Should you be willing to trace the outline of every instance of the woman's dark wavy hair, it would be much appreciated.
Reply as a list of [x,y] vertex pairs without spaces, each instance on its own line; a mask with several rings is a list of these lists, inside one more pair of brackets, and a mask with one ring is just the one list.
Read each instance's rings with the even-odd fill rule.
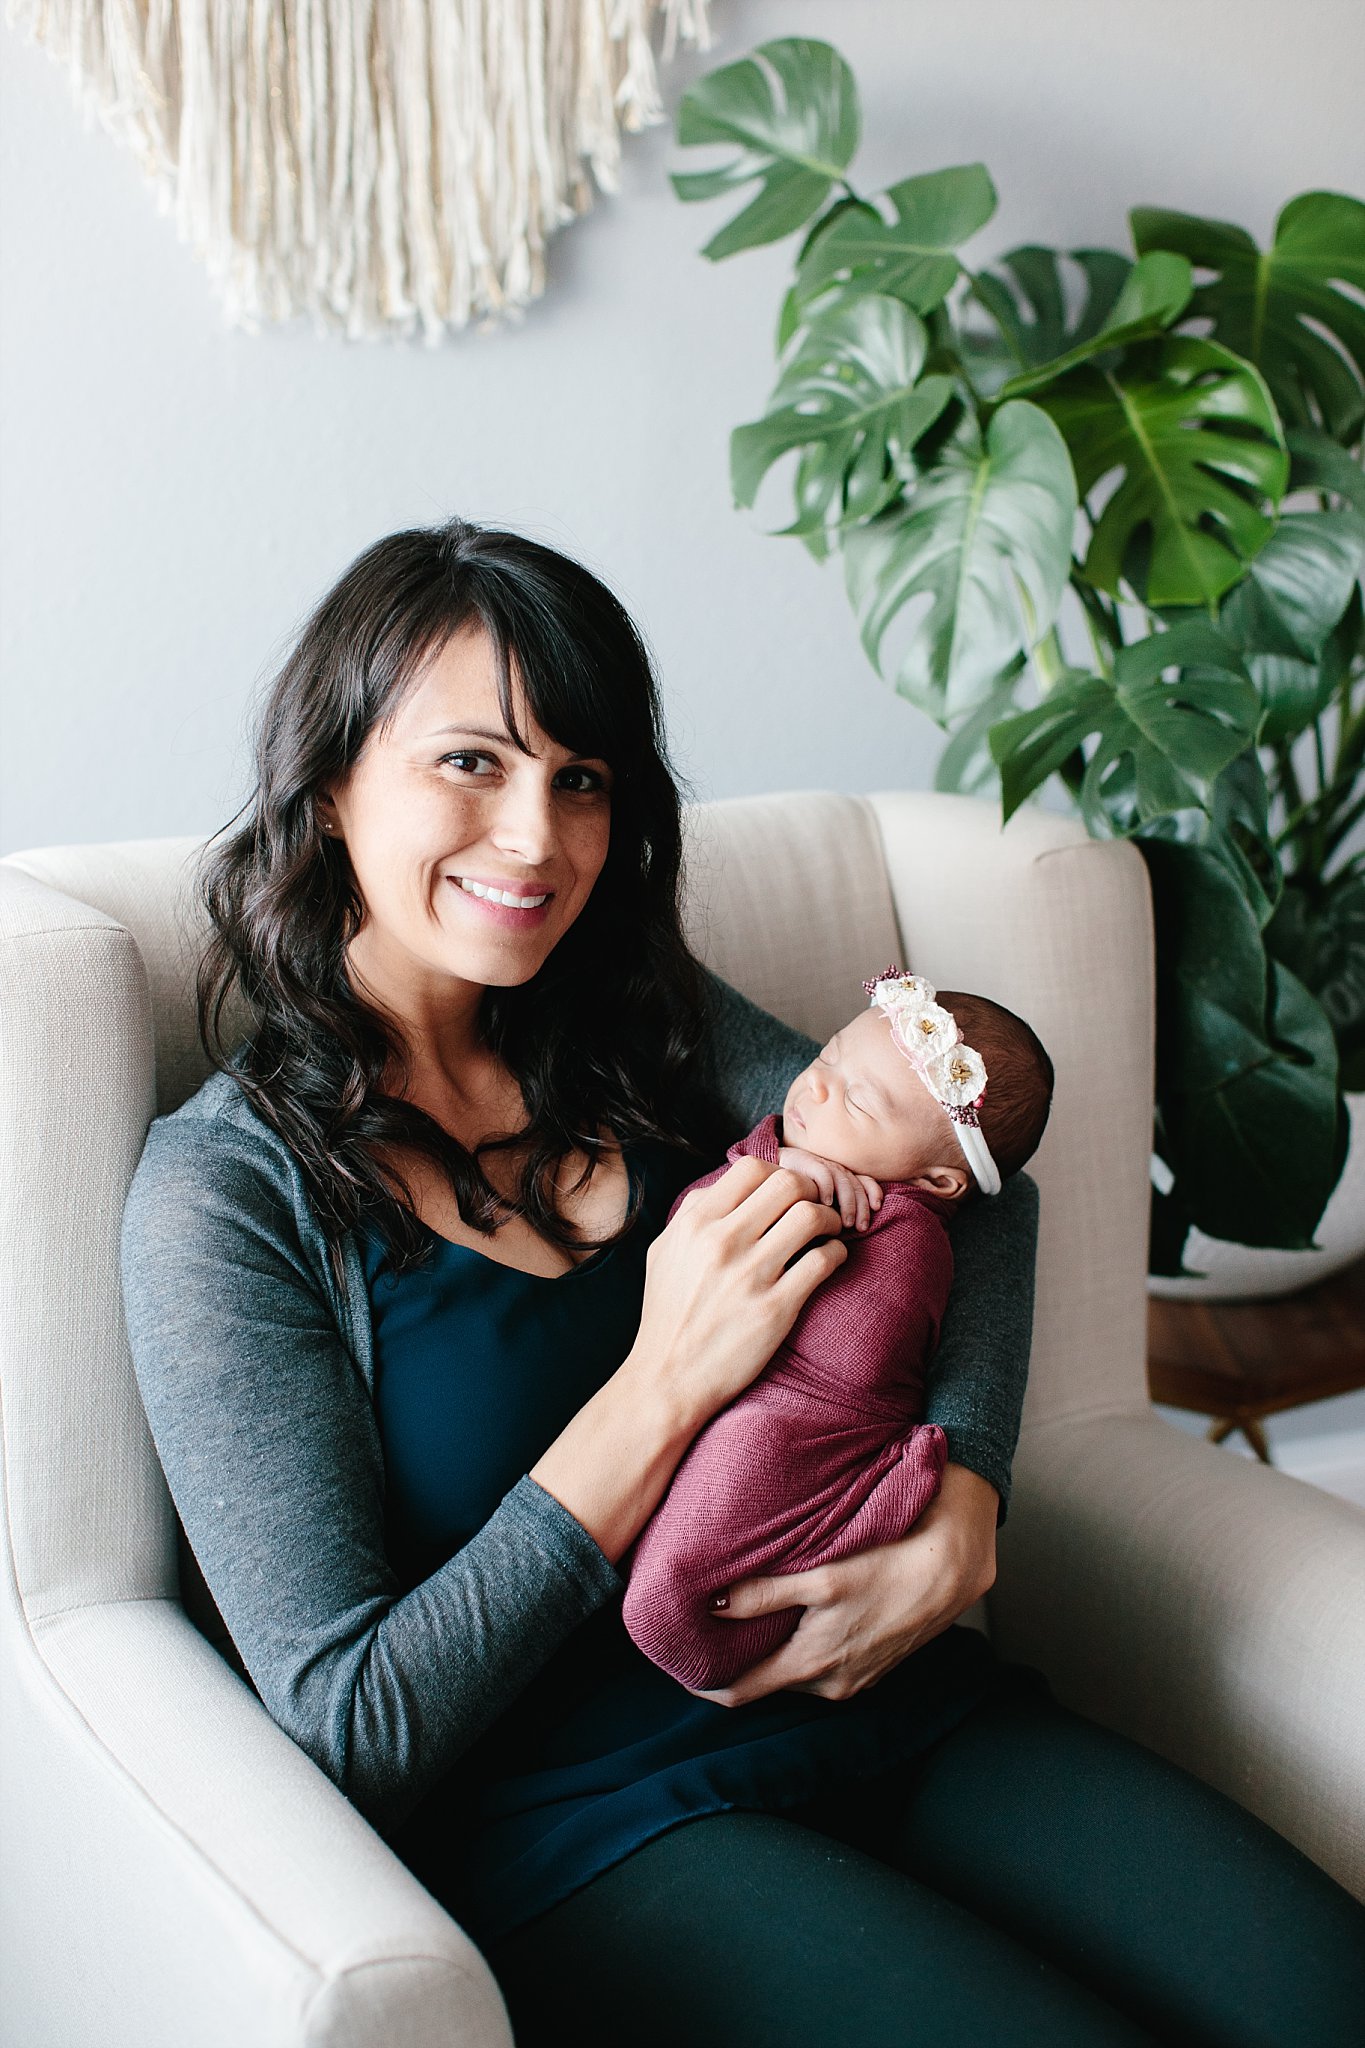
[[[581,1187],[610,1132],[619,1141],[657,1139],[706,1155],[722,1150],[729,1133],[705,1075],[709,981],[682,936],[679,897],[682,844],[679,786],[666,753],[656,681],[642,639],[619,601],[589,570],[536,541],[455,518],[437,527],[396,532],[360,555],[307,619],[262,708],[255,745],[257,788],[204,856],[198,884],[213,930],[196,979],[199,1036],[212,1065],[232,1073],[254,1108],[287,1142],[299,1165],[340,1278],[340,1238],[364,1218],[382,1234],[396,1272],[421,1264],[431,1248],[405,1181],[376,1158],[376,1146],[400,1144],[428,1156],[447,1177],[465,1221],[486,1234],[514,1214],[564,1250],[590,1250],[614,1240],[578,1237],[555,1209],[556,1171],[575,1148],[588,1156]],[[531,716],[557,744],[606,761],[613,771],[609,852],[585,908],[528,984],[486,989],[480,1019],[485,1040],[522,1086],[527,1124],[468,1150],[422,1109],[380,1089],[386,1070],[411,1075],[405,1048],[391,1028],[351,990],[343,961],[364,910],[343,845],[323,832],[314,800],[355,763],[371,733],[386,728],[427,660],[468,625],[482,626],[496,654],[503,714],[517,746],[529,750],[514,717],[517,680]],[[524,1146],[514,1199],[503,1200],[480,1166],[485,1152]],[[248,1039],[235,1053],[223,1037],[223,1007],[236,987],[248,1010]],[[638,1189],[620,1233],[639,1213]]]

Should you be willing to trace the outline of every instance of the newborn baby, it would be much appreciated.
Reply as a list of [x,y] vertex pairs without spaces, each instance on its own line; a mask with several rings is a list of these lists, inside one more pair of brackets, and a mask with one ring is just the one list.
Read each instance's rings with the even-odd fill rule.
[[857,1230],[844,1263],[819,1286],[762,1374],[698,1433],[628,1557],[623,1617],[632,1639],[660,1668],[695,1691],[725,1687],[793,1634],[803,1610],[798,1606],[743,1620],[723,1620],[708,1610],[709,1595],[745,1577],[798,1571],[902,1537],[936,1495],[949,1448],[942,1429],[922,1422],[926,1373],[953,1277],[947,1218],[978,1191],[993,1194],[1036,1150],[1051,1105],[1052,1063],[1027,1023],[983,997],[944,992],[893,967],[866,987],[872,1006],[842,1028],[791,1085],[779,1117],[768,1115],[698,1187],[709,1186],[743,1155],[804,1171]]

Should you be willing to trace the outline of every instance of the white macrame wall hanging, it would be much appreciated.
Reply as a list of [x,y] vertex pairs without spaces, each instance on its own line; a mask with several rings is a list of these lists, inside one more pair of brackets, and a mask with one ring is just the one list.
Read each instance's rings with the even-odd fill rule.
[[661,21],[664,60],[682,39],[709,48],[708,0],[7,0],[7,19],[67,65],[78,104],[136,154],[180,237],[203,259],[230,322],[249,331],[302,314],[354,338],[419,332],[433,346],[448,330],[513,316],[544,291],[546,239],[593,203],[592,178],[603,192],[617,190],[622,135],[663,119],[651,33]]

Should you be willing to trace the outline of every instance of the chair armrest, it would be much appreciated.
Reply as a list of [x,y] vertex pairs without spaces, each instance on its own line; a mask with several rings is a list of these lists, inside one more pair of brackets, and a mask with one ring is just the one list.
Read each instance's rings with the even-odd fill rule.
[[78,1608],[48,1617],[31,1636],[15,1613],[6,1616],[7,1859],[21,1871],[11,1929],[28,1952],[9,1972],[19,1979],[20,2007],[6,2003],[17,2037],[36,2042],[96,2038],[111,2048],[390,2048],[511,2048],[512,2037],[498,1985],[478,1949],[311,1761],[276,1727],[255,1697],[171,1601],[145,1600]]
[[1013,1508],[1001,1535],[999,1573],[990,1599],[991,1635],[1002,1655],[1042,1668],[1063,1703],[1149,1746],[1223,1791],[1270,1824],[1357,1896],[1365,1899],[1365,1773],[1361,1768],[1361,1709],[1365,1685],[1365,1513],[1345,1501],[1181,1431],[1147,1409],[1063,1419],[1026,1431],[1016,1459]]

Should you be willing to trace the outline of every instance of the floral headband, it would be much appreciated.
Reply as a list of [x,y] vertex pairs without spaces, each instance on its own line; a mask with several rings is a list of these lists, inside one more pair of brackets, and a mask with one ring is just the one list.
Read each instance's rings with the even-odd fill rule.
[[880,978],[862,983],[874,1006],[886,1012],[895,1044],[919,1074],[929,1092],[945,1107],[977,1184],[988,1195],[999,1193],[1002,1182],[980,1126],[979,1107],[985,1092],[987,1072],[980,1054],[963,1043],[961,1030],[951,1012],[937,1003],[935,988],[929,982],[891,965]]

